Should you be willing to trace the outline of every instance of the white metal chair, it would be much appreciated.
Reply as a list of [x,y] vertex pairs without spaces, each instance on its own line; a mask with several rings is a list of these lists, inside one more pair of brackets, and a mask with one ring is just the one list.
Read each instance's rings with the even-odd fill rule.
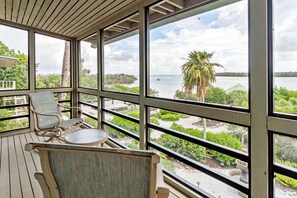
[[34,120],[35,131],[36,135],[50,138],[45,141],[51,141],[55,138],[62,139],[63,141],[63,134],[67,133],[71,131],[79,128],[83,125],[83,121],[81,118],[77,118],[66,120],[63,119],[61,111],[61,107],[66,108],[80,108],[76,107],[69,107],[63,106],[59,104],[55,101],[54,94],[49,91],[44,92],[34,93],[29,94],[30,100],[30,109],[33,114]]

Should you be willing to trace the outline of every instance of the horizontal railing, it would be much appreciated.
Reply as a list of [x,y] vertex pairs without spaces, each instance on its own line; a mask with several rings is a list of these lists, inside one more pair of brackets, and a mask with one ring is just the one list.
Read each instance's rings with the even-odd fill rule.
[[[250,191],[249,184],[246,184],[236,179],[214,170],[207,166],[197,161],[151,141],[149,137],[147,139],[147,144],[148,148],[154,149],[197,170],[240,191],[245,194],[250,195]],[[193,136],[174,130],[148,122],[146,124],[146,131],[148,132],[152,129],[168,134],[180,139],[206,148],[229,156],[250,164],[250,158],[249,154],[235,149]],[[128,137],[140,142],[140,138],[138,135],[118,126],[110,121],[104,120],[106,114],[117,116],[131,122],[140,124],[140,120],[136,118],[108,108],[103,105],[101,109],[102,117],[103,119],[101,123],[103,127],[107,126],[123,134]],[[189,103],[181,104],[180,101],[169,101],[177,105],[166,104],[166,99],[148,98],[144,101],[150,105],[146,107],[153,107],[157,108],[164,107],[171,107],[167,110],[175,111],[175,108],[180,109],[180,106],[189,105],[189,107],[195,104]],[[165,169],[163,172],[177,181],[203,197],[215,197],[204,190],[171,172]],[[135,103],[138,99],[139,96],[123,93],[118,93],[105,91],[101,91],[99,94],[103,102],[105,97],[111,99]],[[228,112],[227,108],[223,111],[231,115],[240,115],[235,123],[236,124],[242,124],[242,126],[249,126],[249,116],[247,112],[234,112],[230,108]],[[109,141],[116,146],[127,149],[128,147],[119,142],[117,139],[110,137]],[[84,101],[79,101],[78,103],[98,110],[98,106]],[[98,118],[83,111],[83,115],[96,120]],[[206,110],[207,106],[205,107],[201,107],[202,112],[208,113]],[[128,100],[124,100],[126,95],[128,96]],[[225,118],[221,121],[230,121]],[[186,113],[184,109],[180,113]],[[157,104],[160,100],[162,104]],[[220,118],[220,114],[215,117]]]

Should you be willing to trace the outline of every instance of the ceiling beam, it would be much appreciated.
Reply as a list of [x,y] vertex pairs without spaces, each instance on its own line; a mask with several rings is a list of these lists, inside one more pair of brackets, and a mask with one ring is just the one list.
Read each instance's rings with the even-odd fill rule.
[[184,7],[184,0],[168,0],[167,2],[172,5],[180,9],[183,9]]
[[167,15],[167,11],[162,9],[158,7],[151,7],[150,9],[161,14],[166,16]]
[[174,6],[170,4],[165,2],[166,3],[160,4],[157,6],[169,12],[174,12],[175,11],[175,7]]
[[114,27],[112,27],[107,30],[114,32],[112,31],[117,32],[123,32],[125,30],[117,28],[113,26]]
[[131,27],[131,23],[127,21],[123,21],[125,22],[122,22],[116,25],[118,27],[126,29],[130,29]]

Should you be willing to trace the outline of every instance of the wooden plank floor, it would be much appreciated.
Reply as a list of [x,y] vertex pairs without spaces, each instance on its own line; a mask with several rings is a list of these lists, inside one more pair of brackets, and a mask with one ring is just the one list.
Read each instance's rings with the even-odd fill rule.
[[17,198],[22,197],[27,198],[41,198],[43,197],[41,189],[37,181],[34,177],[34,173],[41,170],[41,168],[38,154],[35,152],[28,152],[24,150],[24,145],[29,142],[36,141],[44,141],[44,138],[36,136],[34,132],[29,133],[14,135],[0,138],[0,186],[1,198]]
[[[41,168],[38,154],[34,151],[30,152],[24,150],[24,145],[29,142],[36,141],[44,141],[45,139],[41,137],[37,137],[33,131],[29,133],[19,134],[0,138],[0,198],[42,198],[43,196],[41,189],[37,181],[34,177],[34,173],[41,170]],[[177,194],[175,190],[171,189],[170,197],[172,198],[181,197],[185,197]],[[57,144],[62,142],[56,141]]]

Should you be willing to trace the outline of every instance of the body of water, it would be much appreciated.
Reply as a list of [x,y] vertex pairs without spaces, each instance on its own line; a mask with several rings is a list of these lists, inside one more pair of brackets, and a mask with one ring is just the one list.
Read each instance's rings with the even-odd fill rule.
[[[182,90],[182,75],[152,75],[150,79],[150,88],[152,88],[158,90],[159,92],[158,96],[161,97],[172,98],[175,94],[176,90]],[[233,87],[235,86],[238,87],[238,86],[244,89],[248,90],[248,78],[246,77],[225,77],[220,76],[216,77],[216,82],[212,84],[215,87],[219,87],[227,91]],[[280,87],[285,87],[290,90],[297,90],[297,77],[276,77],[275,76],[274,81],[275,86]],[[137,80],[133,83],[128,85],[130,87],[135,87],[139,86],[139,80]]]

